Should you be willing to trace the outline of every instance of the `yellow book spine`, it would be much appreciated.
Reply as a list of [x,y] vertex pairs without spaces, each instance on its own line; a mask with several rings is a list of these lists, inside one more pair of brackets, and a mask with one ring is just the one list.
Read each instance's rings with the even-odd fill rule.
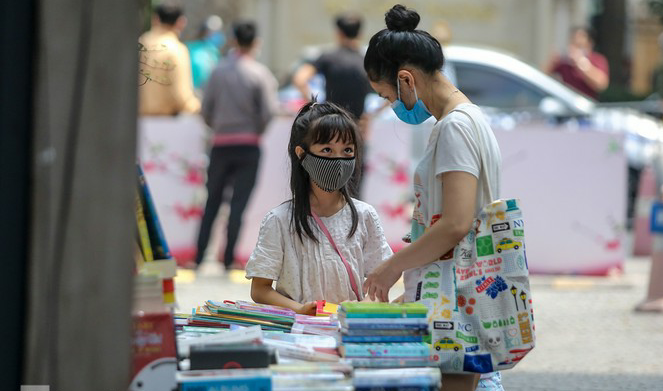
[[145,218],[142,204],[139,196],[136,191],[136,217],[139,236],[141,244],[143,251],[144,258],[146,262],[150,262],[154,260],[152,249],[150,244],[150,240],[147,225]]

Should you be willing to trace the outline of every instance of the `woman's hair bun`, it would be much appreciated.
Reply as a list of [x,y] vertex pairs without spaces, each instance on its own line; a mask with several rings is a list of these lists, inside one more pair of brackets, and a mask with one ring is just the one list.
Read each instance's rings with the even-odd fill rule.
[[390,9],[385,15],[385,20],[387,28],[391,31],[414,31],[416,28],[420,20],[420,16],[416,11],[407,8],[401,4],[397,4]]

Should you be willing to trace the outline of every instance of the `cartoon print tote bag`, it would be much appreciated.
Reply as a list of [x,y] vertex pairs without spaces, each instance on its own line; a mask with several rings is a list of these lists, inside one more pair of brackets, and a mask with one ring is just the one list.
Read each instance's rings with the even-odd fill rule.
[[[484,373],[512,368],[535,346],[534,320],[525,246],[525,228],[519,199],[496,200],[483,208],[474,223],[473,228],[454,249],[452,259],[435,262],[421,268],[415,298],[429,307],[429,321],[431,332],[431,356],[445,373]],[[482,178],[490,192],[482,158]]]

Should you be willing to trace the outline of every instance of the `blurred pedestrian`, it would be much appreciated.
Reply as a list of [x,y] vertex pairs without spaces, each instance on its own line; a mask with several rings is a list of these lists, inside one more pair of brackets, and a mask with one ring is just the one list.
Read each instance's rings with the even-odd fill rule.
[[202,116],[213,132],[213,143],[207,175],[207,184],[208,196],[199,232],[197,244],[196,265],[201,263],[209,240],[213,224],[223,200],[224,192],[227,188],[232,189],[232,197],[230,201],[230,213],[227,225],[227,238],[223,260],[226,268],[238,268],[234,252],[241,226],[242,216],[255,184],[260,157],[259,140],[278,108],[277,81],[271,72],[254,58],[258,44],[256,24],[252,21],[238,21],[233,26],[233,50],[219,64],[210,77],[204,95],[202,107]]
[[[293,78],[293,83],[299,90],[306,101],[310,100],[311,94],[308,83],[318,72],[325,77],[325,99],[330,102],[335,103],[349,111],[358,122],[361,136],[364,141],[369,139],[368,131],[369,127],[368,120],[364,115],[365,98],[372,91],[363,66],[363,54],[360,48],[360,43],[359,39],[362,25],[362,16],[352,13],[339,14],[335,19],[337,46],[334,50],[324,53],[313,62],[304,64],[298,68]],[[361,176],[358,169],[358,174],[352,178],[350,187],[352,197],[360,197],[361,189]]]
[[[386,28],[376,33],[370,40],[364,63],[372,87],[382,97],[390,102],[397,117],[407,124],[420,124],[433,116],[436,120],[424,156],[415,170],[414,187],[417,200],[412,221],[411,244],[398,252],[367,275],[363,289],[372,300],[388,301],[389,290],[402,275],[405,286],[404,302],[420,301],[422,269],[435,262],[440,268],[440,281],[447,286],[455,287],[456,279],[455,268],[449,266],[454,248],[469,232],[476,217],[484,206],[499,198],[501,170],[501,154],[493,132],[480,108],[474,104],[441,73],[445,60],[440,43],[427,32],[416,29],[420,19],[418,12],[397,4],[385,14]],[[482,375],[474,374],[443,374],[443,389],[473,391],[481,380],[480,389],[502,391],[500,375],[494,372]],[[435,295],[438,301],[433,305],[442,307],[446,298]]]
[[180,113],[194,113],[200,111],[200,102],[194,94],[189,53],[185,45],[179,41],[179,37],[187,22],[181,6],[168,3],[164,3],[155,7],[151,29],[139,38],[139,42],[142,46],[140,57],[141,73],[146,80],[139,89],[139,115],[176,115]]
[[185,43],[190,53],[193,80],[193,84],[197,94],[202,95],[202,90],[206,84],[209,77],[221,58],[221,49],[225,43],[225,37],[222,31],[223,21],[218,15],[212,15],[207,18],[200,28],[196,39]]
[[566,53],[553,59],[548,69],[549,74],[557,76],[566,84],[578,91],[594,99],[598,99],[599,93],[605,90],[609,84],[609,67],[607,59],[601,54],[593,50],[594,45],[593,34],[589,28],[581,27],[577,27],[571,30],[570,38],[568,48]]

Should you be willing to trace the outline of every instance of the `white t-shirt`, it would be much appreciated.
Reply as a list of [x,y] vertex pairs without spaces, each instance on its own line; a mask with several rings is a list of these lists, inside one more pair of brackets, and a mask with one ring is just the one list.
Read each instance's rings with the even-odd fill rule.
[[[276,280],[276,291],[300,303],[321,300],[337,303],[347,300],[357,300],[351,286],[347,271],[341,259],[312,217],[308,222],[318,240],[318,244],[303,234],[301,242],[291,223],[290,201],[275,208],[266,215],[261,224],[258,242],[246,266],[246,278],[258,277]],[[358,224],[354,236],[347,238],[352,224],[351,210],[348,204],[335,214],[328,217],[320,217],[351,268],[355,280],[361,293],[364,277],[393,254],[387,242],[376,211],[372,206],[361,201],[352,199],[358,213]]]
[[[417,200],[413,214],[412,229],[412,241],[416,241],[442,214],[442,184],[441,175],[446,172],[461,171],[470,173],[478,179],[478,184],[475,217],[479,213],[482,207],[491,202],[485,180],[481,174],[481,157],[485,158],[484,165],[493,199],[499,199],[500,189],[501,156],[497,142],[490,126],[478,106],[468,103],[462,103],[434,125],[423,157],[416,168],[414,178],[414,191]],[[415,301],[416,287],[419,278],[419,268],[407,270],[404,274],[405,292],[405,301]]]

